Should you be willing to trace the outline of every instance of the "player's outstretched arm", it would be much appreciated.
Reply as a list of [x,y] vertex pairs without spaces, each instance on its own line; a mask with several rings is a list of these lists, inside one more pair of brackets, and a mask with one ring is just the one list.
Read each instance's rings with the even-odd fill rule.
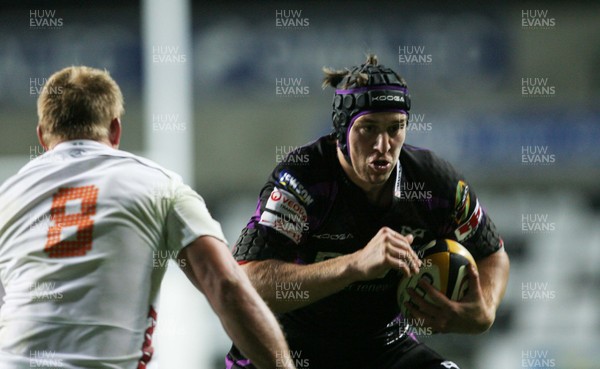
[[276,319],[254,289],[246,276],[233,258],[225,244],[215,238],[209,236],[205,236],[197,239],[179,253],[180,265],[186,266],[182,269],[194,285],[204,293],[213,309],[219,317],[228,335],[245,356],[249,358],[257,368],[266,369],[295,368],[292,362],[280,359],[289,356],[289,349]]
[[[391,269],[397,269],[409,276],[418,272],[421,262],[410,246],[413,239],[412,234],[406,237],[384,226],[371,240],[365,247],[352,254],[345,255],[312,264],[302,265],[275,260],[252,261],[241,266],[248,275],[253,285],[274,312],[281,313],[297,309],[315,302],[323,298],[338,292],[350,284],[359,281],[371,280],[382,277]],[[290,284],[298,286],[307,298],[301,299],[288,299],[278,296],[277,284]]]

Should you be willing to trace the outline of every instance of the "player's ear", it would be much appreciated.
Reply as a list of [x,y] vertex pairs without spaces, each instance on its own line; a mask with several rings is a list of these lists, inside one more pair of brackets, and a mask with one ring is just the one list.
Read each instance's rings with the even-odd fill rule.
[[115,118],[111,121],[109,131],[109,140],[113,148],[117,149],[120,143],[121,135],[122,132],[120,119],[119,118]]
[[43,136],[42,128],[39,122],[36,128],[36,129],[38,140],[40,144],[44,149],[46,152],[48,149],[48,147],[44,141]]

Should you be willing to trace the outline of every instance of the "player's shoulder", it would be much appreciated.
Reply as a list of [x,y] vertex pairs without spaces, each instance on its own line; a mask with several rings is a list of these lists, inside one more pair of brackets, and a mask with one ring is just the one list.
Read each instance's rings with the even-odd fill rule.
[[165,168],[159,164],[150,159],[134,154],[121,150],[117,150],[113,155],[121,158],[130,160],[131,164],[149,172],[154,172],[157,174],[173,180],[181,181],[181,177],[176,173],[170,170]]
[[443,187],[450,186],[454,187],[458,181],[462,179],[462,174],[459,173],[452,164],[438,155],[433,150],[406,144],[404,144],[402,150],[400,157],[400,161],[403,171],[406,175],[414,180],[419,180],[430,183],[431,185]]
[[301,202],[306,205],[310,205],[316,197],[328,196],[335,184],[336,163],[337,159],[335,141],[331,136],[324,136],[306,145],[297,148],[289,152],[277,165],[273,171],[270,181],[277,187],[284,189],[293,194]]
[[47,170],[52,171],[64,167],[73,165],[84,162],[93,163],[91,167],[106,169],[112,172],[123,172],[131,178],[136,175],[151,174],[153,173],[160,176],[171,179],[180,179],[180,176],[149,159],[126,151],[113,148],[105,144],[92,140],[83,140],[76,140],[66,141],[57,145],[52,149],[28,163],[19,170],[18,175],[33,171]]
[[331,173],[330,169],[336,159],[335,140],[329,135],[320,138],[305,145],[298,147],[281,157],[275,170],[276,171],[294,172],[297,176],[308,177],[303,179],[309,179],[320,180],[321,177]]

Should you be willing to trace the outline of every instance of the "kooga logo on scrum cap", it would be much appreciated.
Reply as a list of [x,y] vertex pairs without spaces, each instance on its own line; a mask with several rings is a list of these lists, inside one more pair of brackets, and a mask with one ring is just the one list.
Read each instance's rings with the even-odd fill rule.
[[374,101],[389,101],[404,102],[404,96],[394,95],[382,95],[378,96],[373,96],[372,99]]

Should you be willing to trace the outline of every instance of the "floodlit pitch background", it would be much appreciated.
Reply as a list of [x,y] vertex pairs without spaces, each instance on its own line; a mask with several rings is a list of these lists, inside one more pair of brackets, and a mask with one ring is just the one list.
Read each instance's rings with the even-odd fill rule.
[[[463,172],[502,233],[512,264],[508,291],[491,331],[481,336],[445,335],[421,338],[464,368],[596,368],[600,358],[600,291],[600,188],[600,6],[591,2],[538,2],[451,6],[442,2],[416,6],[397,1],[364,2],[277,2],[269,3],[148,0],[91,2],[0,1],[0,182],[7,178],[42,151],[35,137],[37,95],[47,76],[65,66],[82,64],[108,69],[124,91],[126,106],[122,149],[151,158],[182,175],[204,198],[232,244],[254,209],[259,189],[276,163],[292,149],[329,132],[332,91],[320,89],[322,66],[341,67],[362,63],[367,52],[377,53],[382,64],[397,70],[408,82],[413,104],[406,142],[431,148]],[[204,299],[175,267],[169,269],[164,282],[156,338],[156,364],[163,368],[222,368],[229,342]]]

